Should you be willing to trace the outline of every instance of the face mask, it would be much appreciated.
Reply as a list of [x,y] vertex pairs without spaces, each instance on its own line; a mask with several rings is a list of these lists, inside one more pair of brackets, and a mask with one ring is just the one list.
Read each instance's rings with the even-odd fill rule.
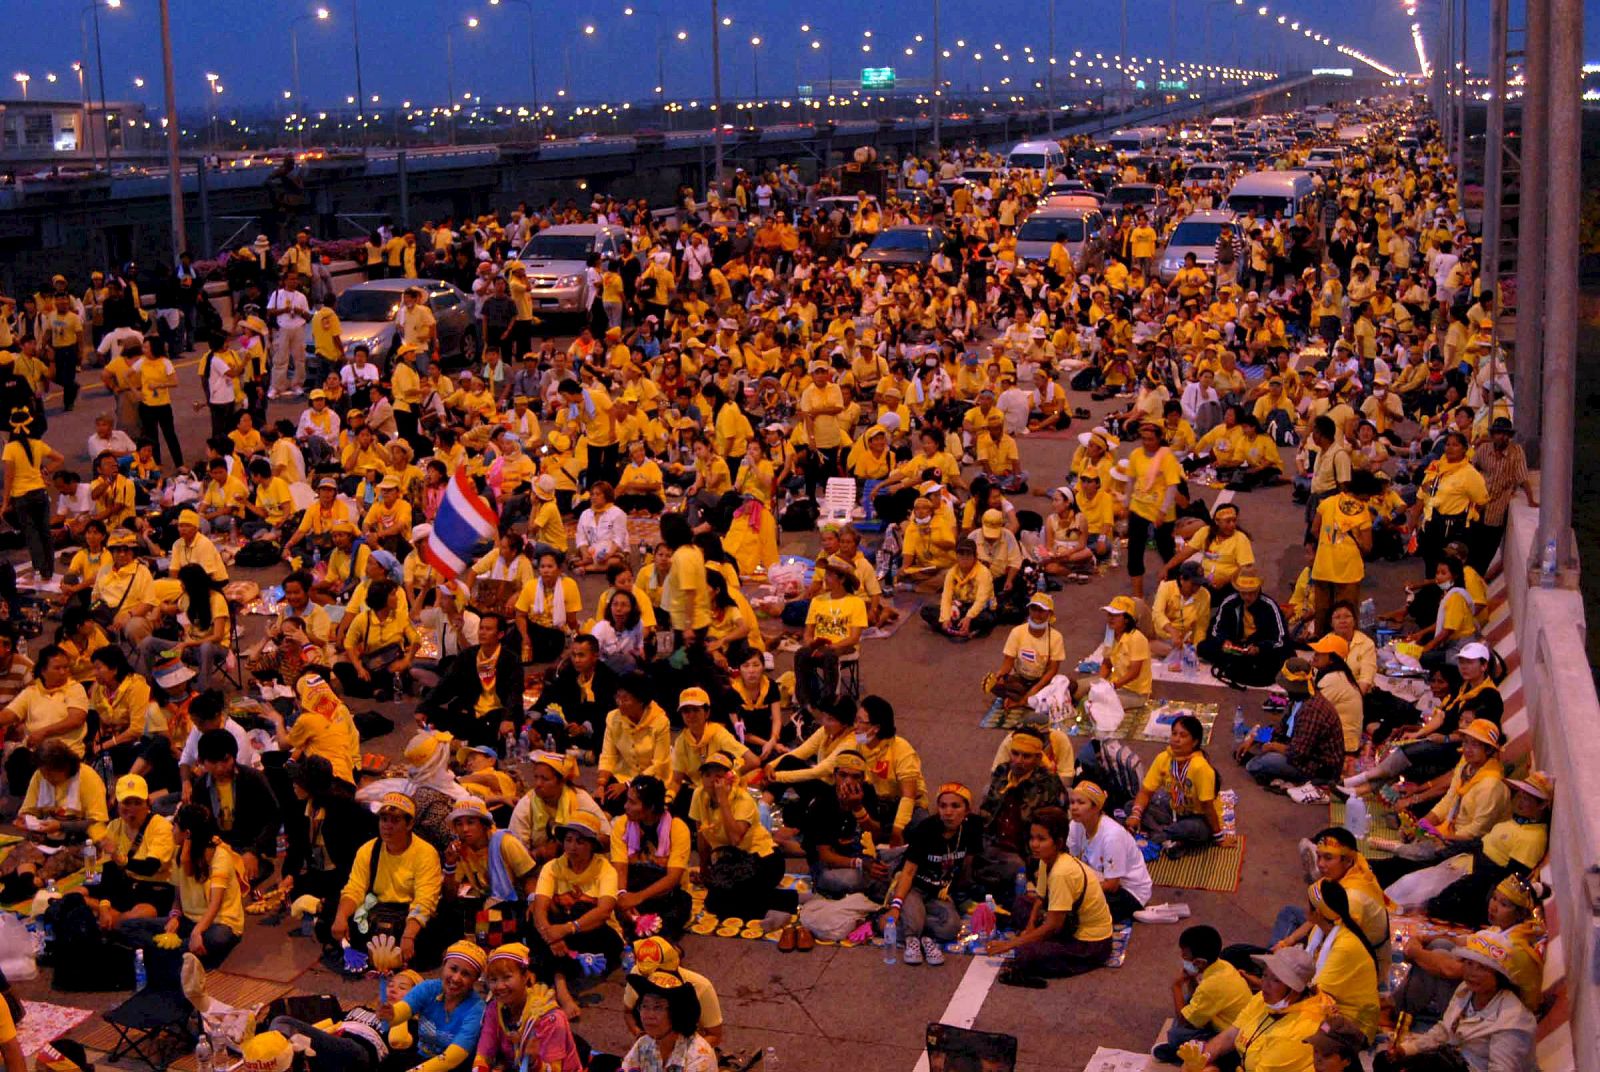
[[1280,1001],[1266,1003],[1267,1009],[1273,1012],[1282,1012],[1286,1010],[1291,1003],[1288,997],[1286,997]]
[[1028,624],[1031,632],[1035,634],[1042,634],[1047,630],[1048,622],[1035,622],[1030,620]]
[[870,744],[870,735],[868,732],[856,731],[854,736],[857,743],[864,746]]
[[1203,964],[1188,960],[1181,960],[1182,971],[1191,976],[1198,976],[1204,968]]

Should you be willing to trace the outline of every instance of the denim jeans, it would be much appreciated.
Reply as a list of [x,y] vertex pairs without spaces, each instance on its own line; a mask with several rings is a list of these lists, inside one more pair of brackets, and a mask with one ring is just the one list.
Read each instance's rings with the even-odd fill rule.
[[[177,933],[181,944],[175,949],[163,949],[154,943],[155,937],[165,932],[167,920],[163,918],[124,919],[116,928],[131,944],[144,949],[150,984],[176,990],[180,983],[182,959],[195,926],[195,921],[179,914]],[[225,925],[213,922],[203,933],[203,941],[206,952],[199,960],[209,971],[217,968],[238,944],[241,938]]]
[[1190,1041],[1207,1041],[1219,1033],[1212,1027],[1197,1028],[1189,1024],[1180,1017],[1175,1017],[1170,1025],[1163,1042],[1157,1044],[1151,1051],[1157,1062],[1172,1065],[1182,1064],[1177,1052],[1182,1045]]
[[1245,771],[1260,783],[1266,784],[1279,779],[1297,783],[1301,783],[1307,780],[1306,776],[1290,761],[1286,753],[1261,753],[1251,758],[1245,765]]

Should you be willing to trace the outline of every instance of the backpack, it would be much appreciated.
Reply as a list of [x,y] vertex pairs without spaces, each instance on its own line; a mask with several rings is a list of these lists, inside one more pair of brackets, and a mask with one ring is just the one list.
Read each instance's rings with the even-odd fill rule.
[[1095,739],[1090,741],[1088,747],[1092,752],[1092,758],[1080,751],[1080,760],[1091,759],[1080,763],[1079,780],[1092,780],[1107,792],[1106,811],[1113,812],[1119,808],[1125,808],[1137,795],[1142,785],[1145,771],[1143,762],[1135,751],[1125,742],[1113,739],[1105,740]]
[[134,984],[134,952],[131,947],[108,938],[100,927],[97,915],[81,895],[70,894],[50,902],[43,915],[43,922],[53,935],[48,950],[53,966],[53,987],[63,991],[100,991],[131,990]]
[[276,542],[264,539],[257,539],[250,541],[238,550],[235,559],[235,565],[245,568],[263,568],[275,565],[281,561],[281,552]]

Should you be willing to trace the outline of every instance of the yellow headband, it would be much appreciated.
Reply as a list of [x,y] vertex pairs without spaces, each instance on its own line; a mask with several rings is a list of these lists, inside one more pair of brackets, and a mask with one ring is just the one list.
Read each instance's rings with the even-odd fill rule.
[[1495,891],[1502,899],[1531,913],[1538,905],[1533,890],[1524,879],[1516,875],[1509,875],[1496,886]]
[[1098,807],[1103,807],[1107,799],[1106,791],[1093,782],[1085,780],[1079,782],[1073,786],[1071,791],[1085,797]]
[[970,809],[972,805],[972,794],[970,789],[958,782],[949,782],[941,785],[938,790],[935,799],[948,793],[960,796]]
[[1316,850],[1344,858],[1354,858],[1358,853],[1331,837],[1325,837],[1316,844]]
[[480,975],[486,967],[487,956],[484,950],[474,942],[463,940],[454,943],[447,948],[444,955],[445,959],[455,959],[471,965]]
[[1011,738],[1008,746],[1011,751],[1025,755],[1041,755],[1045,749],[1042,740],[1030,734],[1024,733],[1014,733]]

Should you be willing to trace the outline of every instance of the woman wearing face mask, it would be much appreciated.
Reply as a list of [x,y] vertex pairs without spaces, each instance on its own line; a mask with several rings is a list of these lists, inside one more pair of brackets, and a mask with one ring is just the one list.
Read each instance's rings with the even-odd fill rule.
[[986,692],[999,698],[1009,707],[1026,707],[1033,696],[1052,681],[1065,658],[1064,641],[1059,631],[1053,628],[1055,620],[1053,599],[1049,594],[1039,593],[1032,596],[1027,605],[1027,621],[1011,630],[1003,648],[1003,659],[1000,669],[986,680]]
[[508,1072],[521,1066],[564,1072],[580,1072],[584,1066],[567,1016],[550,987],[534,979],[529,948],[519,943],[507,943],[488,954],[486,976],[490,996],[472,1064],[472,1072]]
[[1177,1055],[1181,1061],[1190,1047],[1200,1047],[1207,1070],[1216,1069],[1219,1059],[1233,1054],[1244,1071],[1271,1070],[1275,1072],[1310,1072],[1314,1054],[1305,1040],[1315,1034],[1333,1008],[1333,1003],[1317,992],[1312,982],[1316,969],[1314,957],[1302,947],[1289,947],[1254,959],[1262,965],[1261,988],[1238,1013],[1233,1025],[1205,1043],[1189,1042],[1179,1047]]
[[867,781],[877,793],[880,809],[879,822],[890,829],[889,845],[894,848],[905,844],[906,831],[929,813],[927,787],[919,755],[909,742],[897,734],[893,705],[880,696],[870,695],[860,700],[855,719],[855,746],[867,763]]

